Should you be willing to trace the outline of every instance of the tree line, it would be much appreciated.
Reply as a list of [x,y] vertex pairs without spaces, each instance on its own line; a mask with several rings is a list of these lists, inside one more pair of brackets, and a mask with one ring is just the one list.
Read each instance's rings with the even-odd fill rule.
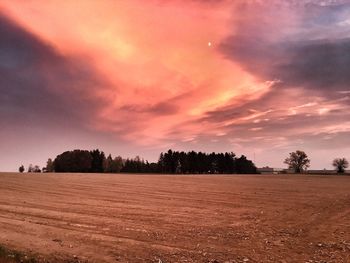
[[[85,150],[79,150],[67,151],[60,154],[53,160],[49,158],[46,165],[42,170],[37,166],[30,165],[27,172],[63,172],[86,173],[158,173],[181,174],[232,174],[236,173],[241,174],[246,174],[257,173],[257,169],[252,161],[247,159],[244,155],[238,157],[233,153],[207,153],[191,151],[189,152],[168,150],[166,153],[161,152],[158,162],[149,162],[139,157],[123,159],[120,155],[113,158],[110,153],[106,158],[105,152],[96,149],[91,151]],[[19,169],[20,173],[25,171],[23,164]]]
[[181,152],[169,150],[169,151],[165,153],[161,153],[158,163],[158,169],[163,173],[173,173],[194,174],[198,173],[201,174],[205,173],[218,174],[232,174],[236,173],[243,174],[248,174],[257,173],[257,169],[252,161],[247,159],[244,155],[238,158],[235,154],[231,152],[221,153],[210,153],[210,154],[199,152],[192,151],[188,152]]
[[[124,159],[120,156],[112,158],[111,153],[106,157],[104,152],[97,149],[91,151],[81,150],[66,151],[59,155],[53,160],[49,158],[45,167],[42,169],[37,165],[29,165],[27,172],[53,172],[100,173],[158,173],[181,174],[252,174],[257,173],[257,169],[254,163],[243,155],[238,158],[233,152],[217,153],[207,153],[191,151],[189,152],[168,150],[167,152],[161,153],[157,162],[149,162],[139,157]],[[304,173],[310,165],[310,160],[304,151],[298,150],[289,154],[289,156],[283,162],[288,165],[288,169],[296,173]],[[349,164],[345,158],[335,158],[332,164],[339,175],[344,173]],[[25,168],[22,164],[19,168],[19,172],[24,172]]]

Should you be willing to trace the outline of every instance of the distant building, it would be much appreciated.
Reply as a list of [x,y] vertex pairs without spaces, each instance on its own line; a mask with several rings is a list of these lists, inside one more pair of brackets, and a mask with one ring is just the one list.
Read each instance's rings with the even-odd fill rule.
[[306,173],[309,174],[322,174],[326,175],[333,174],[337,174],[336,170],[330,170],[325,169],[321,170],[307,170]]
[[[274,168],[267,166],[261,168],[257,168],[258,173],[263,174],[295,174],[295,171],[292,169],[286,169]],[[333,175],[337,174],[336,170],[322,169],[318,169],[320,170],[307,170],[303,172],[303,174],[324,175]],[[350,175],[350,170],[346,170],[344,174],[346,175]]]
[[263,174],[277,174],[282,173],[280,172],[284,169],[276,168],[272,168],[267,166],[265,167],[259,168],[257,169],[258,173]]
[[283,170],[279,173],[288,174],[295,174],[295,170],[293,169],[288,169],[290,168],[286,169],[281,169]]

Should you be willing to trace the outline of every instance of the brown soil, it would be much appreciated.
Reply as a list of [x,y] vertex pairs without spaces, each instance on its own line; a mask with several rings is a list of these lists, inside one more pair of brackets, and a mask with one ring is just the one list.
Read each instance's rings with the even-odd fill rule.
[[247,175],[238,176],[194,175],[148,175],[56,174],[27,174],[1,173],[0,178],[0,243],[7,248],[38,256],[39,261],[68,262],[236,262],[350,262],[350,177],[340,176],[310,176],[288,175],[255,176]]

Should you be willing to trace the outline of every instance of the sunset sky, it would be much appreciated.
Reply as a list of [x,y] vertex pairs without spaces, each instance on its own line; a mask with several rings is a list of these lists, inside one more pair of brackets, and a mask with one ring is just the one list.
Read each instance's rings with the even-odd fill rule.
[[19,165],[32,163],[43,166],[49,157],[54,158],[64,150],[98,148],[114,156],[133,157],[139,155],[151,161],[156,161],[160,152],[171,148],[175,150],[228,151],[246,155],[259,166],[285,167],[283,161],[291,151],[304,150],[311,158],[311,168],[317,169],[330,168],[332,160],[337,157],[350,158],[350,1],[282,0],[230,0],[80,0],[70,1],[48,0],[0,0],[0,171],[16,171]]

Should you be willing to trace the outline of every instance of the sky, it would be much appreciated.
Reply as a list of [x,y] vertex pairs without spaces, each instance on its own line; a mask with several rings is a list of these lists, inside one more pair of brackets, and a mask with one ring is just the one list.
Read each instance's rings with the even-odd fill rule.
[[65,150],[98,148],[109,154],[130,157],[140,156],[151,161],[157,161],[160,152],[169,150],[232,152],[245,155],[259,166],[284,167],[283,161],[291,151],[303,150],[310,156],[312,169],[331,168],[332,160],[337,157],[350,158],[350,1],[318,0],[146,0],[82,0],[70,1],[48,0],[0,0],[0,171],[16,171],[20,165],[36,164],[43,166],[49,157],[54,158]]

